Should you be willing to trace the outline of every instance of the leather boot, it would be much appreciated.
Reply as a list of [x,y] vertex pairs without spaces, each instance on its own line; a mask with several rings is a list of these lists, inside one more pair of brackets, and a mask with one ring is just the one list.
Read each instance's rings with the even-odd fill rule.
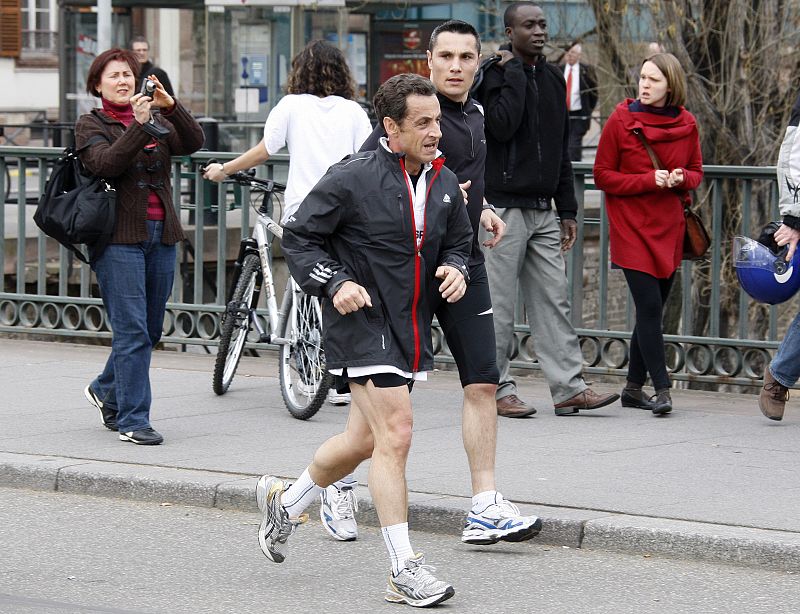
[[650,395],[645,393],[642,388],[627,388],[627,387],[622,390],[621,399],[621,405],[624,407],[630,407],[648,410],[652,410],[653,406]]
[[651,410],[654,415],[660,415],[670,413],[672,410],[672,402],[669,388],[656,391],[656,395],[650,398],[652,404]]

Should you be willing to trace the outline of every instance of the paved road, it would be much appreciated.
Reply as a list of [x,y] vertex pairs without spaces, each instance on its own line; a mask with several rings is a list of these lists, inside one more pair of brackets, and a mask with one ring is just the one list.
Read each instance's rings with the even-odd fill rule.
[[[194,614],[304,613],[349,614],[405,611],[381,601],[387,557],[379,531],[367,527],[358,542],[346,544],[330,541],[315,519],[299,530],[290,543],[290,556],[282,566],[269,562],[260,552],[255,537],[258,514],[0,488],[0,542],[4,547],[0,569],[0,612],[4,614],[143,613]],[[439,611],[465,613],[521,613],[619,614],[724,613],[773,614],[797,612],[800,601],[800,583],[793,573],[545,546],[532,542],[470,549],[449,536],[413,533],[412,541],[456,588],[458,594]]]
[[[531,420],[499,420],[497,472],[499,490],[546,521],[541,538],[549,543],[640,553],[659,553],[800,570],[800,492],[796,477],[800,471],[800,420],[793,400],[782,424],[767,420],[757,412],[754,396],[675,391],[676,411],[665,419],[617,405],[564,418],[555,417],[546,387],[540,378],[521,378],[521,395],[538,403],[541,412]],[[251,510],[254,477],[267,472],[293,479],[305,468],[319,443],[342,428],[348,408],[326,406],[310,422],[292,420],[281,400],[274,357],[244,359],[231,391],[219,398],[209,390],[214,356],[160,351],[153,356],[153,425],[167,437],[163,446],[142,447],[124,443],[100,425],[98,412],[87,403],[81,391],[107,360],[108,348],[0,339],[0,485],[238,509]],[[457,533],[471,495],[467,464],[460,433],[461,390],[455,374],[438,372],[414,390],[415,434],[408,466],[412,529]],[[368,463],[356,471],[362,485],[366,482]]]

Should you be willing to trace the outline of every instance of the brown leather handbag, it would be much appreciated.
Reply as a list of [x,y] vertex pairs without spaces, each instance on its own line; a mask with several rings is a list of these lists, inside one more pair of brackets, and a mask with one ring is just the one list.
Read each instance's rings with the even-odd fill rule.
[[[687,191],[675,191],[681,195],[684,211],[685,223],[685,230],[683,246],[683,260],[703,259],[711,246],[711,238],[699,215],[691,209],[691,197]],[[640,129],[636,128],[633,132],[643,144],[655,169],[659,170],[664,168],[659,159]]]

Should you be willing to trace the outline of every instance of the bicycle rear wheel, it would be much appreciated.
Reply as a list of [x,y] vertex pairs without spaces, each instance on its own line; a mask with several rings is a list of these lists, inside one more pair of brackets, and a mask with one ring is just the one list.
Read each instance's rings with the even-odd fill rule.
[[301,420],[307,420],[317,413],[324,401],[333,381],[333,376],[326,371],[324,352],[322,345],[322,320],[319,300],[300,291],[291,279],[286,291],[291,292],[282,337],[289,340],[289,344],[281,346],[279,370],[281,393],[287,407],[292,416]]
[[218,395],[224,394],[228,389],[236,372],[251,324],[251,312],[255,309],[257,301],[256,290],[261,269],[259,257],[254,254],[250,254],[245,257],[238,280],[231,300],[228,304],[222,320],[220,339],[213,376],[213,390]]

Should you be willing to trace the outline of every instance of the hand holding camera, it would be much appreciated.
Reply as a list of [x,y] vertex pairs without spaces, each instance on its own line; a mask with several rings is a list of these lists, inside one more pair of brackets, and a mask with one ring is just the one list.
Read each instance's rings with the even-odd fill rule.
[[143,75],[141,89],[140,93],[144,96],[150,97],[155,108],[168,109],[172,107],[175,103],[174,99],[167,93],[163,86],[155,75]]
[[143,78],[140,92],[131,98],[131,103],[133,107],[136,121],[142,124],[144,130],[156,139],[163,139],[170,133],[167,128],[157,123],[151,112],[151,108],[169,108],[175,104],[173,98],[168,94],[155,76],[151,75]]

